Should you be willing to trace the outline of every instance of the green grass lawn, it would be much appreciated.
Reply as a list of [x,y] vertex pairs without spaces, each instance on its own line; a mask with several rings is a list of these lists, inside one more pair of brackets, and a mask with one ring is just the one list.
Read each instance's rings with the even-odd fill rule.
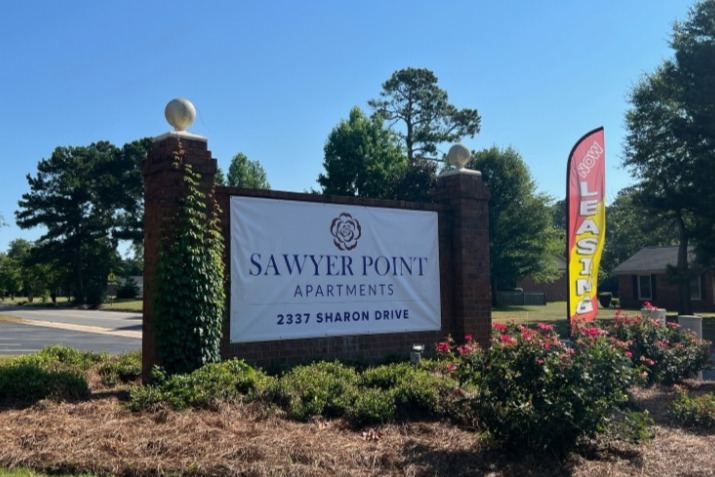
[[[552,321],[565,320],[568,314],[567,309],[567,304],[564,300],[560,302],[551,302],[541,306],[537,305],[533,306],[524,306],[494,307],[492,310],[492,317],[494,321],[503,322],[514,321],[528,323],[535,323],[541,321]],[[613,319],[616,313],[616,309],[600,309],[598,314],[599,319]],[[637,310],[620,310],[624,313],[633,314],[640,313]]]
[[143,303],[142,299],[114,299],[116,300],[107,301],[99,307],[101,310],[114,311],[142,312]]

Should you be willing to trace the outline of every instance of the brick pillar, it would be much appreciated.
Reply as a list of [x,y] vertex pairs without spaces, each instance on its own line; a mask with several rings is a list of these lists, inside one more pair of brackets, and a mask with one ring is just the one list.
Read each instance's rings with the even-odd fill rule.
[[208,194],[214,185],[217,167],[216,160],[212,158],[205,138],[186,132],[171,132],[155,138],[147,158],[142,166],[145,193],[144,216],[144,272],[143,295],[142,378],[147,379],[152,368],[157,362],[155,348],[154,330],[152,316],[152,291],[161,224],[169,224],[176,213],[181,199],[185,193],[183,173],[173,166],[175,155],[181,147],[184,152],[184,161],[192,165],[193,171],[201,174],[199,189]]
[[491,307],[488,214],[488,188],[477,171],[463,170],[445,174],[438,178],[434,198],[441,205],[439,225],[441,263],[443,329],[461,343],[466,334],[472,334],[476,340],[484,346],[488,345],[491,331]]

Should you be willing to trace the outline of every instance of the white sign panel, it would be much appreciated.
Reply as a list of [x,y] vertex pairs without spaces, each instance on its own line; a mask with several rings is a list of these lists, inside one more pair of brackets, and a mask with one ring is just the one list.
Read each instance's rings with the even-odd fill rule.
[[436,212],[365,207],[234,196],[231,200],[231,296],[230,341],[236,343],[314,337],[440,330],[441,318],[439,275],[438,221]]

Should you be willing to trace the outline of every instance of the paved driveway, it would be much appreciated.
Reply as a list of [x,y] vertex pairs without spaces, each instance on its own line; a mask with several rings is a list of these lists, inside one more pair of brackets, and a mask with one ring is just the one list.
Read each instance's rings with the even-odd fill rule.
[[104,352],[115,354],[141,349],[141,339],[121,337],[114,335],[101,334],[30,325],[25,323],[7,322],[0,322],[0,355],[14,355],[34,353],[44,347],[56,344],[63,344],[84,351]]
[[119,353],[141,349],[141,339],[142,317],[141,313],[130,313],[61,309],[38,309],[27,307],[16,307],[0,306],[0,314],[17,317],[19,321],[0,321],[0,354],[23,354],[32,353],[46,346],[57,344],[62,344],[86,351]]

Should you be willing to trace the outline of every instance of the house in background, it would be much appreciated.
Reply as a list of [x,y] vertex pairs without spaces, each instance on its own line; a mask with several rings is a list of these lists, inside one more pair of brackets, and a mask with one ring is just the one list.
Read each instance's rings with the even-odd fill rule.
[[[664,246],[662,247],[645,247],[616,267],[613,272],[618,278],[620,304],[622,308],[639,308],[647,301],[658,307],[673,310],[678,310],[678,292],[677,285],[666,279],[666,270],[668,265],[677,266],[678,246]],[[690,289],[693,311],[698,312],[715,311],[715,301],[714,297],[715,285],[712,272],[698,274],[691,280]]]
[[566,301],[568,297],[567,276],[566,278],[567,261],[565,257],[554,255],[552,257],[558,270],[559,275],[557,279],[552,282],[546,283],[541,283],[537,282],[531,277],[527,277],[523,279],[518,283],[518,287],[522,288],[524,292],[541,293],[545,295],[545,302]]

